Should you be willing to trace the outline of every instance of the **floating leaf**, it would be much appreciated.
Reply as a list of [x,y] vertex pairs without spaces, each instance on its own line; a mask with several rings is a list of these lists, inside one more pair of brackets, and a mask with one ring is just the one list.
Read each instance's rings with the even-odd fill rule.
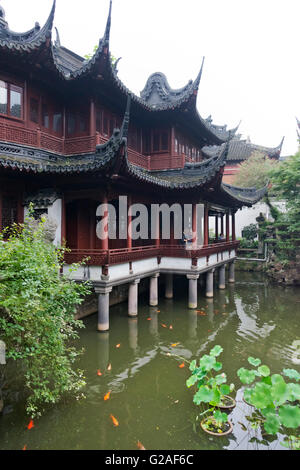
[[277,417],[275,413],[273,414],[269,414],[264,424],[264,427],[265,431],[269,434],[275,434],[279,431],[280,427],[280,420],[278,416]]
[[268,385],[263,383],[260,383],[256,384],[252,392],[251,397],[251,404],[255,406],[256,408],[261,409],[267,408],[269,406],[273,404],[273,399],[271,393],[271,386]]
[[193,360],[190,364],[189,369],[192,373],[196,368],[196,360]]
[[300,386],[299,384],[289,383],[287,385],[287,389],[288,395],[287,400],[292,401],[300,400]]
[[212,350],[211,348],[210,355],[211,356],[217,357],[223,352],[223,348],[220,345],[216,345]]
[[240,368],[237,372],[237,374],[243,384],[251,384],[255,379],[256,375],[254,371],[245,369],[246,368]]
[[247,402],[251,403],[251,397],[253,389],[247,388],[244,391],[244,400]]
[[278,412],[281,422],[285,427],[292,428],[298,428],[300,425],[300,408],[297,406],[288,405],[284,405],[279,408],[279,412]]
[[271,391],[273,400],[279,405],[283,404],[287,399],[289,395],[289,391],[285,382],[281,375],[277,374],[273,374],[271,378],[272,382],[272,386]]
[[294,369],[284,369],[283,372],[284,375],[291,379],[298,381],[300,380],[300,374]]
[[259,367],[258,368],[258,372],[264,377],[266,377],[270,375],[270,370],[268,366],[264,365],[263,365]]
[[252,357],[248,357],[248,362],[255,367],[256,367],[260,366],[261,362],[261,360],[257,358],[256,359]]

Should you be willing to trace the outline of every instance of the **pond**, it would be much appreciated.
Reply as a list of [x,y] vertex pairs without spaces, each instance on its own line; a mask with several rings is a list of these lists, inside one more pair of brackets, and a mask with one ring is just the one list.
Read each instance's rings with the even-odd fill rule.
[[[203,307],[205,315],[187,309],[187,286],[182,278],[175,280],[174,300],[166,300],[160,295],[159,307],[155,308],[147,306],[147,297],[140,297],[138,319],[128,318],[126,303],[112,307],[110,317],[110,332],[102,334],[96,331],[97,318],[96,314],[84,320],[86,328],[80,332],[80,345],[86,349],[80,360],[80,367],[85,370],[87,385],[84,400],[63,403],[51,409],[41,418],[35,421],[35,427],[28,432],[27,425],[29,421],[24,412],[24,402],[17,392],[5,408],[0,420],[0,449],[21,449],[26,445],[28,449],[72,449],[137,450],[137,443],[141,442],[147,450],[256,449],[284,449],[280,444],[284,436],[267,440],[247,425],[244,416],[252,411],[241,399],[241,385],[235,372],[241,367],[248,367],[247,356],[260,357],[273,373],[281,372],[283,368],[300,368],[299,310],[300,303],[299,289],[278,287],[270,284],[262,275],[236,272],[236,285],[228,285],[224,291],[216,290],[214,300],[206,300],[203,287],[199,293],[199,308]],[[217,343],[225,349],[219,358],[228,377],[228,383],[235,382],[237,407],[229,416],[234,425],[233,433],[225,437],[211,437],[204,433],[195,422],[197,407],[192,403],[193,392],[184,384],[190,373],[187,366],[180,368],[182,361],[177,355],[190,360],[207,353]],[[111,415],[117,420],[120,426],[114,426]],[[109,400],[103,400],[107,392],[111,392]],[[103,375],[96,374],[99,369]],[[106,369],[110,363],[111,370]]]

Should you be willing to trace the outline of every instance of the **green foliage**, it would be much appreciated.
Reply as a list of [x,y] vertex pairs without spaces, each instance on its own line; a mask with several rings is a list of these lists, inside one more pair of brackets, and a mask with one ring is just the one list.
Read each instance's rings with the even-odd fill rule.
[[297,154],[286,159],[275,166],[269,174],[272,186],[271,190],[278,200],[285,200],[287,212],[283,214],[271,204],[268,198],[265,199],[271,209],[271,214],[274,219],[273,223],[267,222],[262,225],[260,234],[266,238],[273,238],[274,246],[274,253],[279,261],[283,261],[294,260],[297,253],[299,253],[300,239],[300,170],[300,151]]
[[[83,327],[83,323],[73,318],[78,306],[82,303],[84,297],[89,291],[88,284],[79,284],[60,274],[65,248],[58,249],[44,240],[44,223],[33,229],[33,219],[28,218],[23,226],[12,226],[8,240],[4,242],[3,234],[0,234],[0,337],[6,342],[7,358],[18,362],[20,369],[20,375],[24,378],[27,395],[27,413],[32,417],[40,416],[47,404],[54,404],[67,394],[73,394],[78,398],[81,390],[85,383],[82,371],[73,369],[72,367],[79,353],[72,343],[78,336],[77,330]],[[79,265],[73,265],[75,270]]]
[[212,425],[219,428],[225,422],[227,422],[228,418],[226,413],[221,413],[217,408],[224,404],[225,396],[227,396],[234,390],[234,385],[232,383],[230,386],[226,384],[227,378],[225,373],[221,373],[215,374],[215,372],[220,372],[223,364],[215,359],[223,352],[223,348],[217,344],[210,351],[209,355],[203,355],[199,361],[199,368],[197,365],[197,361],[193,360],[190,364],[190,370],[193,374],[187,379],[186,384],[188,388],[196,385],[197,389],[192,400],[198,406],[209,405],[213,407],[205,410],[202,414],[206,413],[208,411],[213,411],[213,416],[207,420],[207,426]]
[[233,184],[240,187],[255,187],[258,189],[264,187],[268,182],[270,177],[269,176],[270,171],[277,165],[277,161],[272,160],[267,157],[261,152],[256,151],[252,153],[249,159],[246,160],[238,166],[238,171],[235,177]]
[[[252,384],[257,378],[261,379],[250,388],[244,390],[244,400],[254,406],[257,414],[254,422],[258,425],[262,424],[266,433],[271,434],[275,434],[280,431],[281,427],[285,427],[294,429],[300,426],[300,407],[297,405],[292,404],[300,400],[300,385],[293,383],[286,383],[281,374],[272,374],[268,366],[262,365],[260,360],[249,356],[248,362],[258,369],[250,370],[241,368],[236,372],[243,384]],[[299,381],[300,375],[295,369],[284,369],[282,374],[287,377]]]
[[258,231],[256,224],[251,224],[249,225],[244,227],[242,231],[242,236],[247,240],[253,242],[256,237],[257,237]]
[[[88,54],[84,55],[84,58],[87,60],[91,60],[94,55],[97,51],[99,46],[97,45],[95,45],[93,49],[93,52]],[[110,53],[110,57],[112,65],[114,65],[115,64],[117,59],[111,54]]]

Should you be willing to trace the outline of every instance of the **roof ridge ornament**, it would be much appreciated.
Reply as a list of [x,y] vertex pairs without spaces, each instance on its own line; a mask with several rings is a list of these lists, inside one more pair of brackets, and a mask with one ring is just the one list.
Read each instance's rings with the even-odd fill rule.
[[197,77],[194,83],[194,89],[197,90],[198,90],[202,76],[204,65],[205,60],[205,56],[203,56],[202,61],[201,67]]
[[5,19],[5,12],[4,8],[0,5],[0,28],[5,29],[7,29],[8,25],[7,21]]
[[106,27],[104,36],[104,40],[106,44],[109,44],[110,36],[111,23],[112,9],[112,0],[110,0],[109,13],[108,15]]
[[59,32],[57,28],[55,26],[56,34],[56,39],[54,43],[54,46],[58,48],[61,47],[61,44]]

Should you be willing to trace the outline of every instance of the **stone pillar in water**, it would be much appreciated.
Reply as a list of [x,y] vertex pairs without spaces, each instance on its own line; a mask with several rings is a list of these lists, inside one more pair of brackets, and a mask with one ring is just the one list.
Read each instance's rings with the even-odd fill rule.
[[166,274],[166,278],[165,293],[165,298],[170,299],[174,298],[173,297],[173,274]]
[[214,293],[214,269],[211,270],[206,273],[206,297],[211,298],[213,297]]
[[140,279],[135,280],[129,284],[128,297],[128,315],[131,317],[136,317],[138,314],[138,284],[140,283]]
[[233,262],[229,264],[229,280],[228,278],[229,283],[234,283],[235,281],[235,267],[234,260]]
[[219,286],[218,284],[219,289],[225,289],[226,285],[225,282],[225,264],[219,268]]
[[104,287],[102,288],[96,288],[95,290],[98,295],[98,331],[101,332],[105,332],[109,330],[109,295],[112,290],[112,287]]
[[197,283],[199,276],[200,275],[194,275],[190,274],[192,275],[187,275],[187,279],[189,280],[189,295],[188,308],[191,309],[196,309],[198,304],[198,298],[197,293],[198,295],[197,286],[198,288]]
[[150,298],[149,300],[150,306],[157,306],[158,304],[158,281],[159,273],[157,273],[150,277]]

